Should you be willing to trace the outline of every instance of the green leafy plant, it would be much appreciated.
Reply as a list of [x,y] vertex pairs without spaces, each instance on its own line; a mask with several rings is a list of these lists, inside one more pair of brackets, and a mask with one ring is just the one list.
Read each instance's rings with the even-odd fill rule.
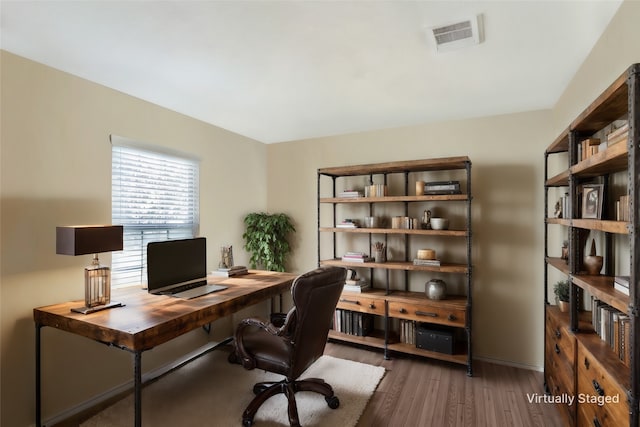
[[570,294],[570,288],[568,280],[564,280],[554,283],[554,293],[559,301],[569,302]]
[[245,230],[243,237],[245,243],[244,248],[251,254],[250,263],[251,268],[261,268],[266,270],[284,272],[286,259],[291,251],[291,247],[287,239],[290,234],[296,231],[289,217],[285,213],[271,214],[260,212],[258,213],[250,213],[244,218]]

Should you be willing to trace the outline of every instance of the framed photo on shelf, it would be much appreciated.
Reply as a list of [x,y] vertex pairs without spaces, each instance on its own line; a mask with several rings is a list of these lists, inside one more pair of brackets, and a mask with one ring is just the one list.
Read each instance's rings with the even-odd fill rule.
[[603,194],[603,184],[586,184],[582,186],[582,218],[589,219],[602,219]]

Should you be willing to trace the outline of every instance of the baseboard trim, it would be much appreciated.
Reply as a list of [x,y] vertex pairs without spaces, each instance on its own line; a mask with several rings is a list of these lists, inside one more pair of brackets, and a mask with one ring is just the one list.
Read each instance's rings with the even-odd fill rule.
[[512,367],[522,369],[536,371],[541,372],[545,371],[543,367],[525,364],[518,363],[499,359],[495,359],[486,357],[482,357],[474,356],[472,360],[477,360],[494,364]]
[[[55,425],[79,414],[118,396],[132,391],[134,387],[134,380],[132,379],[124,383],[110,389],[66,410],[59,413],[43,422],[44,427]],[[210,342],[200,347],[178,359],[156,369],[143,374],[142,377],[142,383],[146,385],[208,353],[231,342],[232,338],[227,338],[219,342]],[[30,425],[34,427],[35,423]]]

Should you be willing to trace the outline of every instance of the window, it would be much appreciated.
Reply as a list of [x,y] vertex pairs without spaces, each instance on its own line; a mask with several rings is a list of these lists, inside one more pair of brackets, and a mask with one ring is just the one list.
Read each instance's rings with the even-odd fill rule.
[[140,144],[133,144],[122,138],[112,136],[112,223],[124,225],[124,251],[113,253],[112,264],[112,286],[146,283],[146,247],[149,242],[174,239],[190,238],[198,235],[199,221],[198,209],[199,179],[199,163],[196,159],[164,152],[150,150]]

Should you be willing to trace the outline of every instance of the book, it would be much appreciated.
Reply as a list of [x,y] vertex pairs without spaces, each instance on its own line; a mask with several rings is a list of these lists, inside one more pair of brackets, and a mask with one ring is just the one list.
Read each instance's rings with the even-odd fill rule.
[[363,197],[363,193],[361,191],[351,190],[345,190],[343,191],[338,193],[337,197],[344,198],[356,198]]
[[627,139],[628,136],[629,126],[628,122],[623,125],[608,134],[607,135],[607,142],[609,146],[621,141]]
[[422,266],[440,266],[441,264],[440,260],[429,260],[417,259],[417,258],[413,260],[413,265]]
[[340,223],[336,225],[336,227],[341,228],[357,228],[360,226],[359,225],[357,221],[358,220],[346,219]]
[[629,286],[629,284],[630,276],[615,276],[614,281],[614,289],[626,295],[630,295]]
[[424,189],[424,195],[447,194],[455,194],[460,193],[460,185],[459,181],[440,181],[436,182],[425,182]]
[[220,268],[216,270],[210,272],[211,275],[221,277],[231,277],[235,276],[248,274],[248,269],[244,266],[234,266],[230,268]]
[[344,291],[357,292],[362,292],[370,288],[370,284],[365,280],[363,279],[360,279],[356,280],[346,280],[343,289]]

